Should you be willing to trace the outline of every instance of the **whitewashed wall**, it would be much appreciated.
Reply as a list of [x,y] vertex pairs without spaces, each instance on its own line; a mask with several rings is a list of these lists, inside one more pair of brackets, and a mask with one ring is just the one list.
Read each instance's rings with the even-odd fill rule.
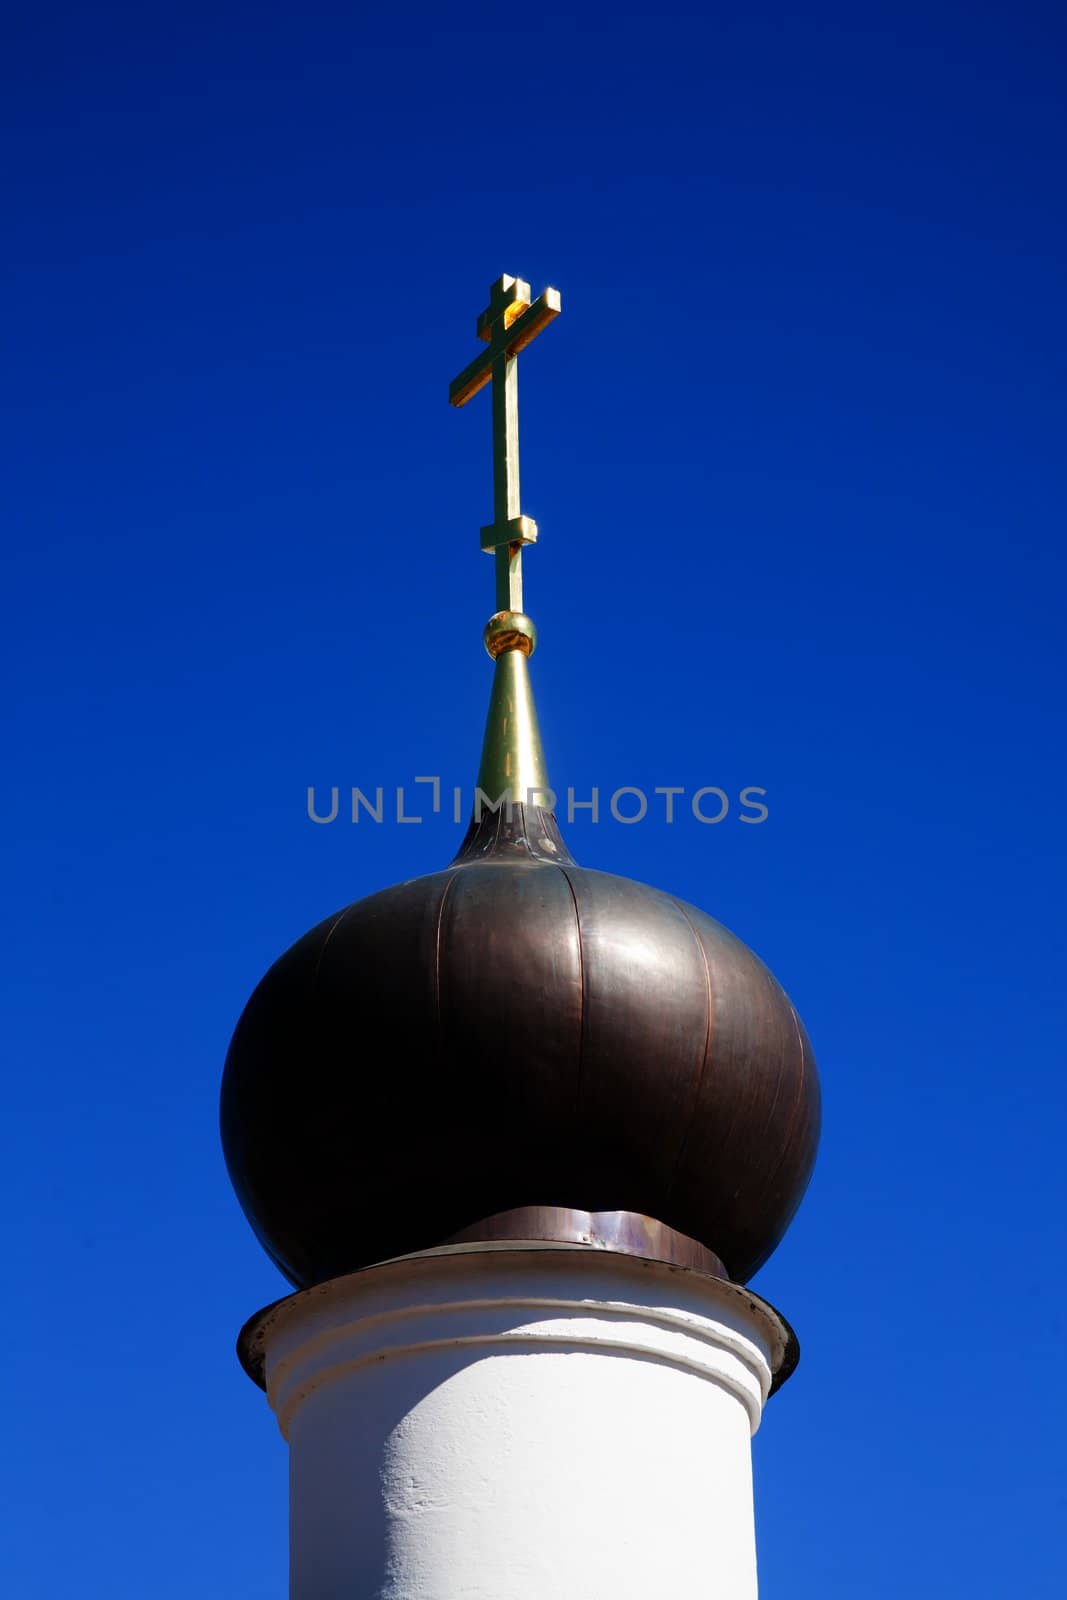
[[268,1395],[291,1450],[291,1595],[298,1600],[701,1600],[752,1600],[756,1593],[750,1443],[786,1336],[774,1312],[746,1292],[689,1271],[578,1246],[491,1245],[428,1252],[334,1281],[283,1302],[263,1322]]

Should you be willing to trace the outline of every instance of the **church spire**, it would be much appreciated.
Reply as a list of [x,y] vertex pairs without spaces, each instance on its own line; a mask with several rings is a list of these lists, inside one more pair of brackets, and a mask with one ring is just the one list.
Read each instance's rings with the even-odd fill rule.
[[518,400],[518,354],[561,312],[559,292],[549,287],[533,302],[529,284],[505,274],[491,287],[489,304],[477,320],[477,334],[489,347],[450,384],[449,402],[460,408],[487,384],[492,385],[494,521],[481,529],[481,548],[495,556],[496,611],[485,628],[485,646],[496,664],[477,787],[494,803],[506,794],[513,803],[545,804],[551,797],[527,664],[536,642],[536,628],[523,609],[522,549],[537,540],[537,525],[521,511],[519,468]]
[[501,278],[478,328],[490,348],[451,387],[457,405],[492,382],[496,513],[481,542],[496,558],[497,608],[485,631],[495,673],[480,780],[492,814],[475,817],[457,856],[446,868],[387,887],[319,922],[273,964],[246,1004],[226,1057],[220,1111],[225,1160],[255,1233],[298,1291],[252,1317],[238,1344],[245,1369],[264,1388],[291,1450],[290,1597],[432,1595],[435,1600],[578,1600],[714,1593],[718,1600],[757,1600],[750,1438],[769,1395],[795,1368],[798,1344],[783,1317],[744,1285],[780,1241],[807,1184],[818,1142],[820,1091],[810,1043],[790,1000],[755,954],[699,909],[655,888],[574,863],[558,832],[546,783],[527,673],[535,628],[521,607],[521,554],[536,532],[519,503],[515,355],[560,309],[553,290],[531,304],[526,284]]

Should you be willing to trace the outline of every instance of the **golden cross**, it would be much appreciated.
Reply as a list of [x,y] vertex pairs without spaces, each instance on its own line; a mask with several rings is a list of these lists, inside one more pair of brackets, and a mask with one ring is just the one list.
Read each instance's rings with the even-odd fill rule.
[[491,287],[489,307],[477,318],[477,334],[489,347],[450,384],[449,403],[461,407],[491,381],[493,411],[494,521],[481,530],[481,549],[496,553],[496,610],[522,612],[521,546],[537,541],[537,525],[520,512],[517,371],[517,355],[561,312],[561,301],[557,290],[548,287],[532,304],[527,282],[504,275]]

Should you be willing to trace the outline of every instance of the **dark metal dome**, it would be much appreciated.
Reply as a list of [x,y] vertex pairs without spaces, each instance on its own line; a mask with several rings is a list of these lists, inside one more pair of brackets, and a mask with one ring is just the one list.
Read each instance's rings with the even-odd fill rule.
[[243,1012],[229,1049],[222,1090],[222,1135],[231,1180],[262,1245],[294,1284],[306,1287],[378,1260],[463,1239],[550,1235],[563,1215],[631,1213],[628,1222],[590,1223],[591,1242],[698,1262],[743,1283],[778,1244],[805,1190],[816,1154],[820,1100],[814,1059],[803,1026],[777,981],[748,948],[702,912],[650,887],[575,866],[549,814],[516,804],[510,821],[490,812],[470,833],[448,869],[385,890],[348,907],[307,933],[268,971]]

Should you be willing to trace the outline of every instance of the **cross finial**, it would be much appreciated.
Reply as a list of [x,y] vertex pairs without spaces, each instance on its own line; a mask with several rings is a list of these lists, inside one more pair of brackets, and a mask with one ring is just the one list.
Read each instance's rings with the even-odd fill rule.
[[521,546],[537,541],[536,523],[522,515],[520,503],[517,380],[517,356],[562,310],[559,292],[549,287],[531,304],[529,284],[504,274],[491,288],[489,305],[478,318],[477,334],[489,347],[450,384],[449,402],[459,408],[491,381],[493,413],[494,521],[480,531],[482,549],[496,554],[496,610],[522,613]]

